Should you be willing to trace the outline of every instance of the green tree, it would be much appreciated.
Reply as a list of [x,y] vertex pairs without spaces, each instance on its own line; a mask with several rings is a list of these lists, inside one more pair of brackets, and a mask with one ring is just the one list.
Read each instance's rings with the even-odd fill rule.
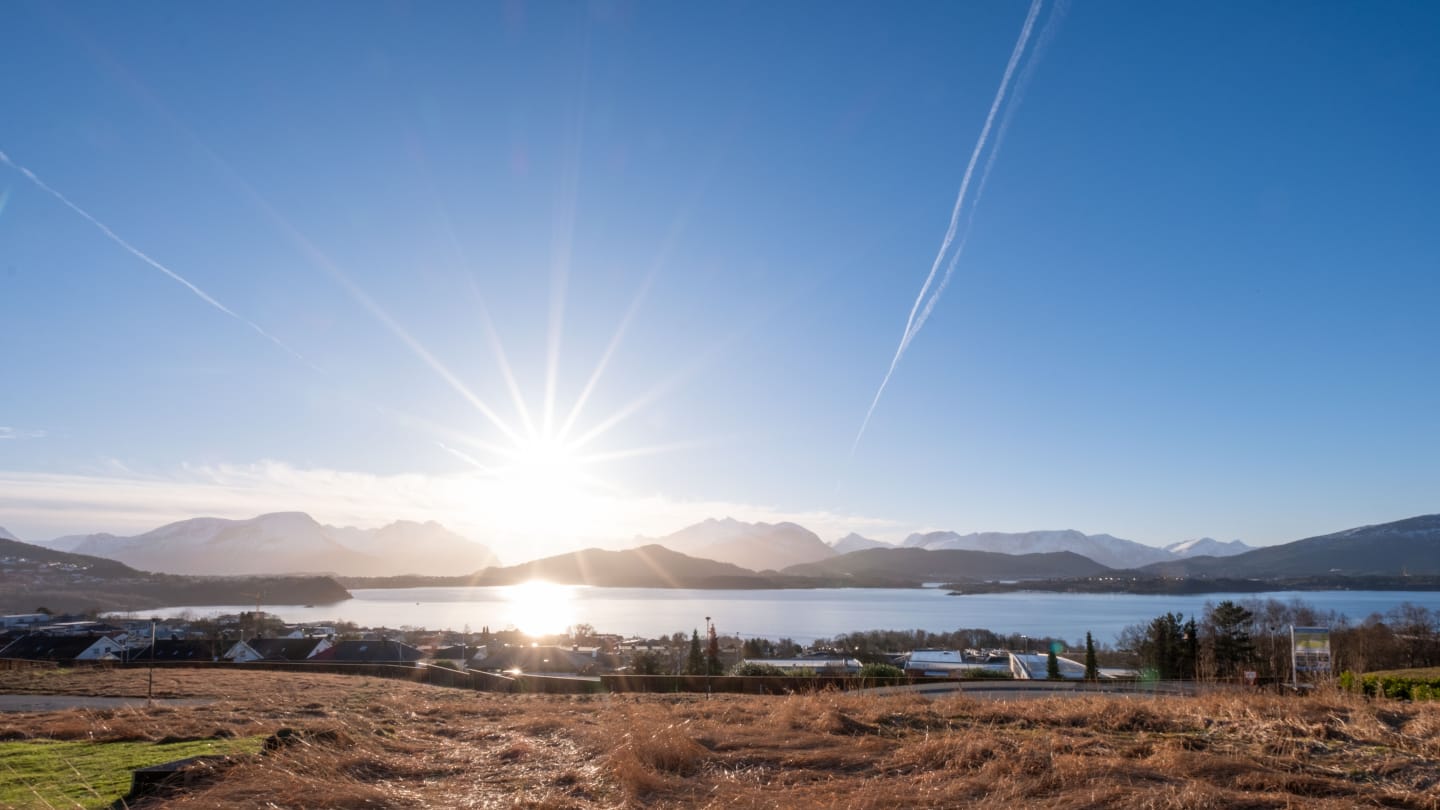
[[1193,678],[1195,671],[1195,665],[1198,654],[1198,632],[1194,620],[1184,621],[1183,615],[1178,613],[1166,613],[1154,619],[1135,633],[1134,650],[1139,656],[1141,665],[1162,680]]
[[1210,609],[1207,623],[1213,634],[1212,649],[1217,675],[1224,677],[1236,675],[1239,669],[1253,660],[1256,649],[1248,631],[1255,617],[1252,612],[1230,600],[1224,600]]
[[685,673],[689,675],[705,675],[707,671],[707,662],[697,630],[693,630],[686,664]]
[[1085,661],[1085,672],[1084,676],[1087,681],[1099,681],[1099,673],[1098,662],[1095,645],[1091,633],[1087,631],[1086,636]]
[[636,675],[657,675],[666,674],[660,657],[652,652],[644,652],[635,655],[633,661],[633,669]]
[[1054,680],[1061,680],[1061,673],[1057,655],[1053,646],[1049,648],[1047,658],[1047,679]]
[[1199,632],[1196,620],[1193,616],[1182,627],[1182,648],[1178,677],[1186,679],[1195,679],[1198,675],[1198,668],[1200,655]]

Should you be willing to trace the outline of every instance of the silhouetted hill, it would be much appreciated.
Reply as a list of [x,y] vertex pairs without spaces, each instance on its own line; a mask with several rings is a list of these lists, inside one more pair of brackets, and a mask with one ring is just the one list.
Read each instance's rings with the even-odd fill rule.
[[14,540],[0,539],[0,612],[30,611],[41,605],[56,611],[113,610],[138,610],[166,606],[224,604],[253,606],[259,593],[264,604],[288,604],[331,603],[350,598],[350,593],[330,577],[196,577],[143,572],[113,560],[87,555],[64,552]]
[[487,569],[466,579],[478,585],[506,585],[538,580],[564,584],[581,584],[605,587],[706,588],[774,587],[770,578],[732,564],[693,557],[653,544],[634,549],[611,551],[593,548],[545,558],[513,566]]
[[837,552],[811,531],[797,524],[786,522],[771,524],[762,522],[750,523],[728,518],[708,519],[661,538],[644,540],[646,544],[657,544],[689,556],[730,563],[752,571],[779,570],[792,565],[822,560],[836,556]]
[[885,579],[897,584],[1031,579],[1092,576],[1111,569],[1073,552],[1060,552],[1014,555],[973,550],[931,550],[916,548],[859,550],[829,560],[789,567],[782,573],[794,576],[830,578],[843,577],[864,580],[870,583]]
[[1330,534],[1262,548],[1226,558],[1199,557],[1147,566],[1139,571],[1163,576],[1258,578],[1306,577],[1331,575],[1353,577],[1369,576],[1440,575],[1440,515],[1424,515],[1388,523],[1354,528]]

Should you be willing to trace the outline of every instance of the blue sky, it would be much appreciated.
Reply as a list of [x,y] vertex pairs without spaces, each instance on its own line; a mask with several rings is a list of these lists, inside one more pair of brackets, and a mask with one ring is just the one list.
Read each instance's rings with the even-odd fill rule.
[[[850,530],[894,540],[915,529],[1010,530],[1071,527],[1161,544],[1203,535],[1269,543],[1437,510],[1440,487],[1440,272],[1440,52],[1440,9],[1428,4],[1043,5],[1027,52],[1032,79],[1004,100],[1010,119],[983,193],[961,209],[974,223],[952,282],[899,364],[853,457],[849,451],[943,236],[962,176],[1030,6],[1005,4],[272,4],[235,9],[15,3],[5,9],[0,150],[132,244],[233,311],[231,318],[129,252],[11,166],[0,165],[0,524],[27,539],[81,531],[139,531],[182,516],[304,509],[334,523],[436,518],[517,557],[596,539],[667,532],[708,515],[799,520],[829,539]],[[527,436],[489,337],[487,312],[540,437],[553,355],[553,433],[572,408],[622,323],[628,324],[568,439],[617,421],[573,453],[527,438],[519,449],[473,402]]]

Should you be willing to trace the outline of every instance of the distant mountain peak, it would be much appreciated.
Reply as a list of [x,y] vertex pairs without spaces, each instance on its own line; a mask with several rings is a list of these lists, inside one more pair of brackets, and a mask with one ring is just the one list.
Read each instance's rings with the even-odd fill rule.
[[1178,557],[1209,556],[1219,557],[1239,555],[1253,549],[1238,539],[1226,542],[1219,541],[1209,537],[1203,537],[1179,542],[1166,546],[1165,550]]
[[733,564],[753,571],[776,570],[797,564],[821,560],[836,555],[835,551],[810,530],[791,522],[771,524],[762,522],[748,523],[728,516],[722,519],[709,518],[661,538],[636,538],[636,544],[657,544],[689,556]]
[[19,542],[19,538],[7,530],[2,526],[0,526],[0,539],[7,540],[11,540]]
[[832,543],[832,546],[837,553],[844,554],[856,551],[879,548],[894,548],[892,544],[864,537],[858,533],[852,532]]

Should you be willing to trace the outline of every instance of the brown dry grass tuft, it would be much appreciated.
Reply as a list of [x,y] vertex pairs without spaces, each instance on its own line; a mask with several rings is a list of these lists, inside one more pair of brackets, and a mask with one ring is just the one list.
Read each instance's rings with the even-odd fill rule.
[[[207,698],[205,705],[0,715],[0,737],[110,740],[267,734],[290,727],[297,741],[145,805],[149,807],[510,807],[555,808],[647,807],[806,808],[941,808],[1010,802],[1041,808],[1210,808],[1357,807],[1440,808],[1440,706],[1367,701],[1338,693],[1301,699],[1259,695],[1162,698],[1064,697],[1017,702],[827,693],[778,697],[720,696],[498,696],[363,678],[252,672],[170,670],[162,674],[168,695]],[[50,684],[73,694],[135,693],[136,672],[50,674]],[[0,673],[1,692],[26,673]]]

